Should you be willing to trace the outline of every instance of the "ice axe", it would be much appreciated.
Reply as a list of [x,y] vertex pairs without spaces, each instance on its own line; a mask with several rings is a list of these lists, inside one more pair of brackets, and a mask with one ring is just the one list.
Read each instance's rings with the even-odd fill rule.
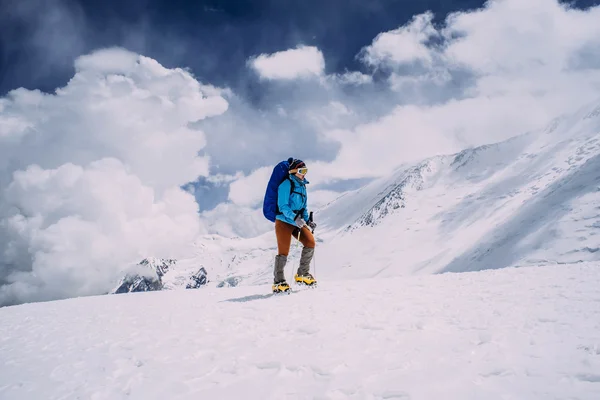
[[[313,265],[314,265],[313,269],[313,273],[316,278],[316,259],[313,253]],[[309,219],[308,223],[313,222],[313,214],[312,210],[309,214]],[[314,236],[314,227],[311,231],[312,232]]]

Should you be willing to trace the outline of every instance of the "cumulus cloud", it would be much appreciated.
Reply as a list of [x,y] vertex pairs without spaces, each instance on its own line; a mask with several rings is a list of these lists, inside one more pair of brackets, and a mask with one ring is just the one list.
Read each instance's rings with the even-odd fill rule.
[[258,205],[262,205],[267,183],[269,180],[273,167],[264,167],[253,171],[251,174],[235,181],[231,184],[229,194],[229,199],[234,204],[244,206],[257,207]]
[[[413,105],[399,106],[391,113],[380,119],[360,125],[353,130],[333,130],[326,133],[327,138],[341,143],[341,148],[333,163],[319,163],[314,169],[319,176],[319,181],[328,182],[343,178],[373,178],[387,175],[401,163],[415,162],[434,155],[447,154],[478,144],[504,139],[508,136],[521,132],[525,126],[532,129],[539,128],[537,121],[545,121],[548,116],[545,110],[532,99],[506,98],[491,99],[487,101],[468,99],[446,103],[442,105],[426,107]],[[528,120],[523,120],[518,105],[529,110]]]
[[373,66],[378,66],[384,64],[401,64],[419,62],[430,64],[433,57],[430,49],[427,44],[429,40],[439,34],[432,24],[433,16],[432,12],[428,12],[423,14],[415,16],[407,25],[391,31],[381,33],[373,40],[372,44],[364,48],[362,51],[361,59],[367,64]]
[[317,48],[313,46],[299,46],[296,48],[278,52],[271,54],[262,54],[249,60],[249,64],[261,78],[272,80],[291,80],[300,78],[319,77],[324,74],[325,64],[324,58],[322,52]]
[[568,68],[571,60],[586,45],[599,42],[598,36],[600,26],[596,23],[600,14],[598,7],[587,10],[571,9],[568,5],[559,3],[555,0],[534,0],[523,2],[511,0],[489,2],[485,8],[472,12],[456,13],[448,17],[443,34],[449,41],[444,51],[449,60],[463,65],[479,73],[492,74],[520,74],[532,69],[548,68],[559,71],[564,68]]
[[143,257],[185,257],[198,234],[206,231],[198,219],[198,205],[192,195],[179,187],[208,173],[209,158],[197,156],[206,143],[203,132],[189,128],[189,123],[226,112],[228,104],[217,88],[202,85],[183,69],[166,69],[154,60],[120,49],[105,49],[79,58],[76,63],[76,74],[66,86],[51,94],[21,89],[10,92],[0,103],[0,305],[107,292],[124,270]]

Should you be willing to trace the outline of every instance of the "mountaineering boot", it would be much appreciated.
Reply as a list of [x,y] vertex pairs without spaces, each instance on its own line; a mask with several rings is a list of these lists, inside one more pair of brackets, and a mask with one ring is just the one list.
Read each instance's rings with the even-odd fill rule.
[[283,255],[278,255],[275,257],[274,278],[274,283],[272,288],[274,293],[285,292],[289,291],[290,288],[285,279],[284,270],[287,260],[287,256]]
[[301,284],[309,286],[316,286],[317,282],[314,278],[310,273],[305,273],[307,274],[301,275],[296,274],[295,277],[295,281],[297,284]]
[[281,293],[288,292],[290,291],[290,287],[285,280],[283,281],[274,283],[272,287],[273,294],[274,293]]
[[314,253],[314,248],[308,248],[304,247],[301,254],[300,261],[300,265],[297,272],[295,276],[295,282],[311,286],[316,284],[316,281],[313,276],[309,273],[310,267],[310,263],[313,257]]

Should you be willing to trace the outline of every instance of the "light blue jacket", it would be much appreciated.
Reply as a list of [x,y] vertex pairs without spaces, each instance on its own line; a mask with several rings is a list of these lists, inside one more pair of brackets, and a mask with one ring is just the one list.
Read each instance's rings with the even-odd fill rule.
[[[307,193],[306,186],[309,182],[305,178],[301,180],[294,175],[290,175],[290,179],[285,179],[278,188],[278,208],[281,213],[276,216],[277,219],[292,225],[296,225],[294,221],[298,212],[303,209],[302,217],[307,223],[309,216],[307,202]],[[291,194],[290,191],[292,183],[290,180],[294,180],[294,189]]]

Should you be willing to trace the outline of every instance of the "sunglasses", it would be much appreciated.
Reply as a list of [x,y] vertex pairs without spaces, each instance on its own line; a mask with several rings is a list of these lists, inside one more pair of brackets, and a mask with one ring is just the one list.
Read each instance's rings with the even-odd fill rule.
[[298,174],[304,175],[308,172],[308,168],[304,167],[305,168],[299,168],[296,170]]

